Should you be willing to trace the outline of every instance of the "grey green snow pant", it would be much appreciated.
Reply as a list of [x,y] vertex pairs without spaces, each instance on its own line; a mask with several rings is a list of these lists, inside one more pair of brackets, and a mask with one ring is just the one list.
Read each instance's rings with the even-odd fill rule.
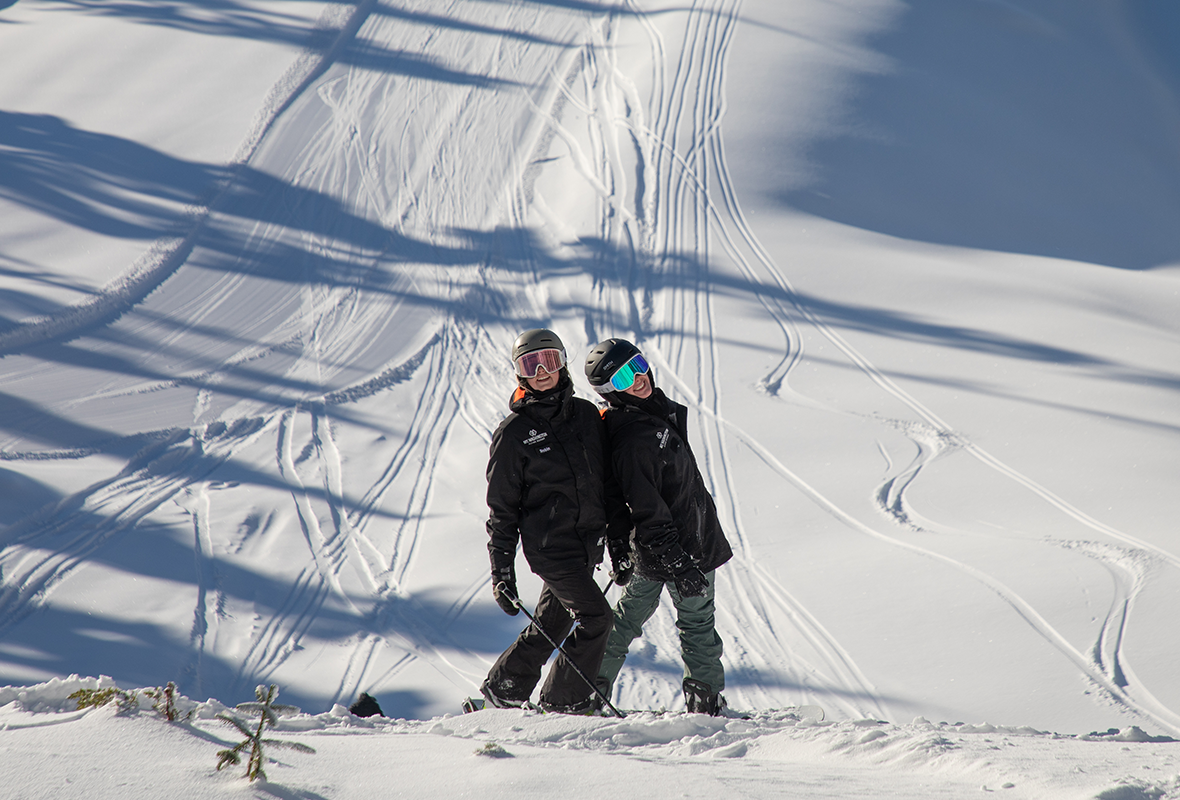
[[606,649],[596,682],[603,694],[609,698],[631,643],[642,634],[642,629],[658,608],[662,592],[666,587],[675,607],[685,676],[707,683],[718,694],[724,689],[724,671],[721,662],[723,643],[715,629],[715,608],[714,603],[715,571],[706,574],[708,586],[703,597],[682,597],[672,581],[666,583],[648,579],[636,573],[625,587],[613,610],[614,624],[607,640]]

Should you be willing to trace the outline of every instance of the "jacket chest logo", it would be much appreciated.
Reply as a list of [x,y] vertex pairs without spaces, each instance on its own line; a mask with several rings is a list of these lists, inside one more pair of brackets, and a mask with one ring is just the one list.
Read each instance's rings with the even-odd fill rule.
[[659,449],[663,450],[667,445],[670,438],[670,430],[666,428],[661,432],[657,433],[656,435],[659,440]]
[[546,441],[549,435],[546,431],[539,432],[535,429],[529,430],[529,436],[522,442],[527,446],[531,446]]

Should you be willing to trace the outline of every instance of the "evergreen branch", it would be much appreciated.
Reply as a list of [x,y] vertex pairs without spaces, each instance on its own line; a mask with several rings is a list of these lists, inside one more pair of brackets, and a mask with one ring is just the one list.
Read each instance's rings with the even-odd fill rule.
[[247,741],[238,744],[233,749],[222,750],[217,753],[219,760],[217,766],[218,771],[228,764],[240,765],[240,753],[249,742]]
[[94,707],[95,708],[106,705],[112,701],[116,702],[119,714],[128,714],[138,708],[138,697],[136,692],[124,691],[114,687],[109,687],[101,689],[81,689],[69,695],[68,699],[75,699],[77,710]]
[[233,727],[235,727],[248,739],[254,738],[254,732],[247,728],[244,723],[227,713],[218,713],[216,718]]

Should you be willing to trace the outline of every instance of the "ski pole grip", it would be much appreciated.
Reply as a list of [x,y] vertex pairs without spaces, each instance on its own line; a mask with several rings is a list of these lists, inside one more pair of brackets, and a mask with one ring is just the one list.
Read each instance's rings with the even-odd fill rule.
[[506,596],[515,607],[520,608],[521,604],[520,599],[513,594],[506,581],[501,581],[496,585],[496,590]]

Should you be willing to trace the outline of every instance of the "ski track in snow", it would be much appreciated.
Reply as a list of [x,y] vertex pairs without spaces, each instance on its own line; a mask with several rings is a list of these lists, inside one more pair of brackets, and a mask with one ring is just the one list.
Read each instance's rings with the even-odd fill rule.
[[[406,96],[423,97],[415,81],[445,80],[427,71],[411,78],[357,68],[328,69],[332,53],[361,36],[369,47],[417,54],[445,76],[429,54],[434,37],[461,34],[371,14],[377,3],[358,3],[329,52],[313,65],[302,61],[263,108],[240,163],[265,165],[271,141],[283,132],[279,114],[310,113],[299,104],[314,86],[324,123],[290,168],[291,183],[321,194],[346,185],[357,208],[395,234],[380,247],[309,228],[296,232],[297,248],[353,270],[345,280],[288,284],[262,335],[244,326],[239,348],[208,368],[170,379],[149,378],[95,385],[86,400],[109,399],[199,385],[192,429],[166,429],[118,474],[85,489],[6,532],[0,557],[0,637],[29,618],[100,549],[172,503],[189,515],[196,586],[189,669],[198,685],[208,677],[206,662],[220,658],[233,664],[232,693],[273,677],[302,649],[328,608],[357,622],[333,701],[384,684],[423,659],[465,693],[481,679],[488,661],[447,630],[487,591],[487,577],[469,582],[448,609],[429,608],[413,592],[414,566],[437,506],[436,477],[450,438],[460,428],[487,439],[502,407],[479,399],[507,394],[508,372],[476,369],[502,352],[523,321],[548,320],[554,313],[536,261],[552,257],[518,233],[507,263],[487,244],[472,245],[459,228],[524,230],[529,211],[546,216],[545,198],[531,187],[547,151],[563,150],[597,197],[598,238],[630,256],[630,262],[604,265],[616,281],[593,277],[592,302],[584,311],[587,336],[632,335],[696,412],[694,449],[735,545],[735,560],[717,573],[730,682],[750,707],[780,707],[787,698],[758,686],[789,686],[791,703],[816,702],[841,717],[884,717],[889,713],[868,676],[825,625],[761,564],[743,518],[734,451],[747,447],[782,481],[858,533],[948,564],[993,591],[1109,698],[1177,733],[1180,719],[1134,680],[1122,643],[1137,597],[1150,578],[1144,559],[1180,568],[1180,558],[1100,522],[958,435],[937,415],[884,374],[805,304],[744,219],[726,161],[721,125],[728,49],[740,20],[741,0],[694,0],[679,29],[628,0],[617,14],[506,8],[487,29],[504,31],[504,43],[484,35],[428,107],[408,112]],[[711,270],[722,255],[752,284],[770,288],[755,298],[783,337],[782,355],[760,382],[770,398],[788,395],[792,370],[804,359],[803,327],[821,334],[878,391],[912,409],[915,420],[894,423],[917,448],[911,463],[892,465],[874,493],[881,523],[868,525],[811,486],[765,445],[725,416],[722,341]],[[982,570],[906,540],[910,530],[939,526],[910,507],[906,493],[932,464],[951,452],[969,455],[1109,543],[1062,541],[1108,568],[1116,596],[1089,652],[1070,643],[1020,595]],[[273,448],[273,469],[288,494],[287,511],[307,550],[307,561],[270,611],[260,598],[245,653],[219,652],[218,641],[246,623],[225,611],[219,557],[236,545],[221,511],[218,471],[264,443]],[[220,272],[212,283],[188,262],[217,218],[217,203],[196,217],[188,243],[158,259],[155,303],[188,305],[184,323],[158,341],[158,351],[180,350],[202,325],[224,319],[225,307],[274,288],[244,273]],[[357,487],[335,429],[359,402],[394,390],[412,399],[409,417],[367,485]],[[492,106],[506,95],[532,112],[523,150],[496,153],[508,189],[459,173],[469,164],[456,153],[462,131],[499,113]],[[231,405],[219,422],[208,421],[211,399],[250,365],[267,364],[294,347],[299,356],[278,376],[287,387],[328,387],[321,394]],[[439,308],[416,348],[343,383],[344,366],[371,352],[405,297]],[[651,51],[650,101],[617,64],[614,44],[622,25],[638,26]],[[621,682],[625,704],[674,701],[679,681],[627,672]],[[543,14],[563,14],[558,58],[531,53],[524,32]],[[292,237],[279,223],[258,222],[243,244],[242,261]],[[679,647],[670,609],[663,607],[645,637],[672,660]],[[138,266],[111,296],[139,309],[151,308]],[[500,78],[530,58],[531,84],[483,93]],[[89,316],[40,322],[39,335],[92,324]],[[278,527],[239,525],[253,546],[279,535]],[[436,188],[451,179],[477,219],[456,209],[460,200]],[[398,250],[399,243],[439,258],[432,265]]]

